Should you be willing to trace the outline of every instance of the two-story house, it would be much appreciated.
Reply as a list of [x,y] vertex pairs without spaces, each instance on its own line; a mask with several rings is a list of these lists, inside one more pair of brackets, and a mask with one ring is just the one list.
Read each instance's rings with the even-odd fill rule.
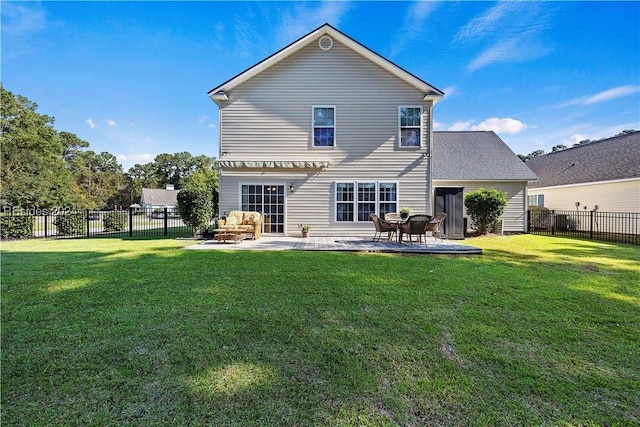
[[[372,233],[371,212],[381,216],[407,206],[415,213],[434,213],[433,162],[434,151],[433,108],[443,96],[443,92],[386,59],[329,25],[325,24],[248,69],[211,90],[208,96],[219,106],[220,213],[236,210],[256,210],[264,213],[267,232],[289,234],[298,233],[298,224],[308,223],[316,235],[367,235]],[[526,180],[536,178],[524,165],[524,172],[515,177],[520,184],[513,198],[520,222],[513,222],[513,231],[524,231]],[[449,177],[456,188],[465,188],[465,183],[445,173],[439,177],[445,185]],[[455,217],[461,221],[464,214],[460,206],[456,206]],[[509,150],[508,161],[521,161]],[[489,133],[489,140],[502,142],[495,134]]]

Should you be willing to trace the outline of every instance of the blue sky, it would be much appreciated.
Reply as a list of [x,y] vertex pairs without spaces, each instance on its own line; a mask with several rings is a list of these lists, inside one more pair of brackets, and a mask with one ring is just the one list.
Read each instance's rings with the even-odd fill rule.
[[206,96],[208,91],[326,22],[446,93],[444,99],[433,110],[436,130],[494,130],[516,153],[527,154],[540,148],[548,152],[555,145],[611,136],[625,129],[640,129],[640,2],[367,2],[361,1],[311,2],[2,2],[2,82],[6,90],[25,96],[39,105],[38,112],[55,117],[56,130],[72,132],[89,142],[91,150],[111,152],[126,168],[151,161],[157,154],[184,151],[218,157],[217,106]]

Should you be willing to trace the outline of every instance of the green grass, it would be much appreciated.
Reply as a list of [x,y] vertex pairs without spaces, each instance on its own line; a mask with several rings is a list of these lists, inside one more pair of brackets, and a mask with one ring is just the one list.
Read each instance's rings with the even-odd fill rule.
[[640,424],[640,251],[639,247],[528,235],[498,238],[477,238],[468,242],[485,250],[482,256],[465,257],[313,252],[182,251],[186,241],[97,239],[14,242],[2,243],[2,376],[2,425],[23,426],[80,425],[353,426],[472,425],[630,426]]

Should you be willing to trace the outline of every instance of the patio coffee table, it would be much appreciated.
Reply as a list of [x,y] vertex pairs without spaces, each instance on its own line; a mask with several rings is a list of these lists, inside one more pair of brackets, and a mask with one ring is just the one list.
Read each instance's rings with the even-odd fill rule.
[[227,241],[232,241],[237,244],[244,240],[244,236],[247,230],[237,229],[214,229],[215,234],[213,239],[218,241],[218,243],[223,243]]

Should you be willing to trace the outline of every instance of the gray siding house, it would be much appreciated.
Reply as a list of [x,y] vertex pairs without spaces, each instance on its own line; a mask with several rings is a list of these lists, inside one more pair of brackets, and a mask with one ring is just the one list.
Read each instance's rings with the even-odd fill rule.
[[627,213],[640,212],[640,131],[628,133],[532,158],[527,163],[530,169],[536,173],[538,180],[530,183],[529,204],[546,207],[553,210],[598,210],[604,212],[623,212]]
[[[408,206],[416,213],[434,213],[433,167],[435,156],[433,124],[433,107],[444,96],[443,92],[396,65],[329,25],[325,24],[245,71],[209,91],[208,95],[219,107],[220,214],[238,209],[264,212],[265,233],[299,234],[298,224],[311,224],[313,234],[344,236],[370,235],[374,231],[368,215],[399,211],[400,207]],[[514,218],[523,212],[527,176],[519,171],[516,179],[505,177],[513,185]],[[444,175],[440,186],[461,185],[471,180],[456,180],[457,175]],[[523,231],[513,220],[513,230]],[[503,143],[494,135],[491,140]],[[487,176],[490,182],[495,176]]]

